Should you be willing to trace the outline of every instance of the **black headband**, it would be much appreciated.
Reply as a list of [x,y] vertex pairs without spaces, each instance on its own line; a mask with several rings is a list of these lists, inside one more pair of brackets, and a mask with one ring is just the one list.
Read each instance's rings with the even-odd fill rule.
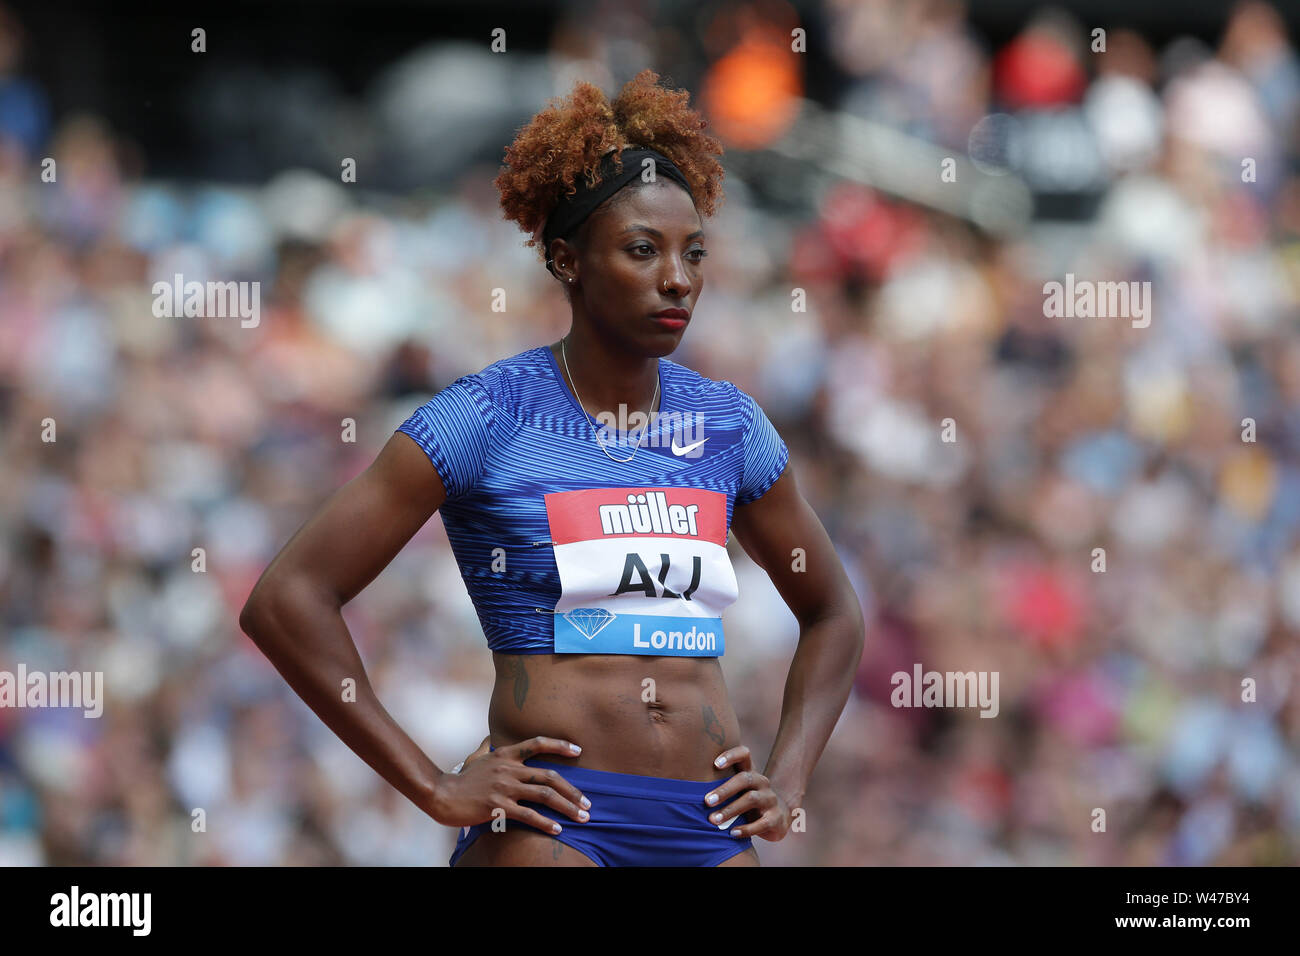
[[[653,149],[628,147],[620,152],[612,150],[602,158],[598,171],[598,181],[595,186],[588,187],[584,178],[577,181],[575,194],[571,196],[563,195],[550,215],[544,228],[542,238],[548,254],[547,267],[554,274],[549,255],[550,242],[556,238],[567,238],[598,206],[640,175],[646,158],[653,158],[657,175],[663,175],[679,183],[694,200],[694,196],[686,177],[669,158]],[[621,156],[622,168],[618,171],[613,163],[616,154]]]

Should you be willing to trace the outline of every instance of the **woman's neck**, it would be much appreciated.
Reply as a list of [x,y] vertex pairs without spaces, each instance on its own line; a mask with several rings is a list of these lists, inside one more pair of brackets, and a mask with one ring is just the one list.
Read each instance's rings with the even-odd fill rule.
[[[550,346],[558,364],[570,387],[589,415],[598,416],[602,411],[617,414],[620,403],[627,407],[628,413],[657,411],[662,399],[662,393],[655,399],[658,382],[659,362],[657,358],[603,349],[601,342],[571,334]],[[651,408],[652,397],[655,408]]]

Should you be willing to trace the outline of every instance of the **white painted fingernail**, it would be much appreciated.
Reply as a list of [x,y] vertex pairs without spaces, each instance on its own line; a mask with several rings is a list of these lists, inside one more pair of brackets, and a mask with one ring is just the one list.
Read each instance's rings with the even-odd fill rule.
[[585,808],[590,808],[591,804],[590,800],[584,796],[581,800],[581,805]]
[[584,822],[589,819],[589,814],[585,810],[581,810],[578,815],[579,820]]
[[715,761],[715,766],[721,767],[725,762],[725,755],[723,755],[718,757]]
[[712,805],[716,803],[718,799],[717,793],[710,793],[706,798],[706,803]]
[[577,745],[571,743],[569,746],[574,753],[581,753],[581,748]]

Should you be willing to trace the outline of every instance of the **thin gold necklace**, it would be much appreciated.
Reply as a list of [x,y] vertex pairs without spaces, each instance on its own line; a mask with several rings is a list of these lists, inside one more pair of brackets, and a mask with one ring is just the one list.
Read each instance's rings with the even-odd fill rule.
[[637,444],[629,458],[625,459],[618,459],[610,455],[594,425],[587,414],[576,389],[576,384],[567,364],[567,351],[564,337],[561,342],[565,371],[576,398],[604,454],[612,461],[619,463],[626,463],[631,461],[640,449],[649,426],[649,417],[652,415],[659,392],[659,379],[657,374],[654,394],[650,406],[650,411],[647,416],[647,424],[643,426]]

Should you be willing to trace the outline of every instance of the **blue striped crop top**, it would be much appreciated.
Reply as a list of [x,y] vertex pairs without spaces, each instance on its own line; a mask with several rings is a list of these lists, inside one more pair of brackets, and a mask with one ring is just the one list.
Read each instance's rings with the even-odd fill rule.
[[[754,399],[730,382],[712,380],[664,357],[659,360],[661,405],[631,463],[612,461],[599,447],[594,431],[607,424],[585,413],[565,381],[550,347],[540,345],[457,379],[416,410],[397,430],[410,436],[431,460],[448,493],[440,512],[453,552],[491,650],[509,654],[576,653],[717,656],[724,651],[720,612],[739,595],[726,548],[734,506],[760,498],[782,474],[789,460],[787,447]],[[600,432],[614,458],[628,458],[635,443],[617,444],[623,433],[614,428]]]

